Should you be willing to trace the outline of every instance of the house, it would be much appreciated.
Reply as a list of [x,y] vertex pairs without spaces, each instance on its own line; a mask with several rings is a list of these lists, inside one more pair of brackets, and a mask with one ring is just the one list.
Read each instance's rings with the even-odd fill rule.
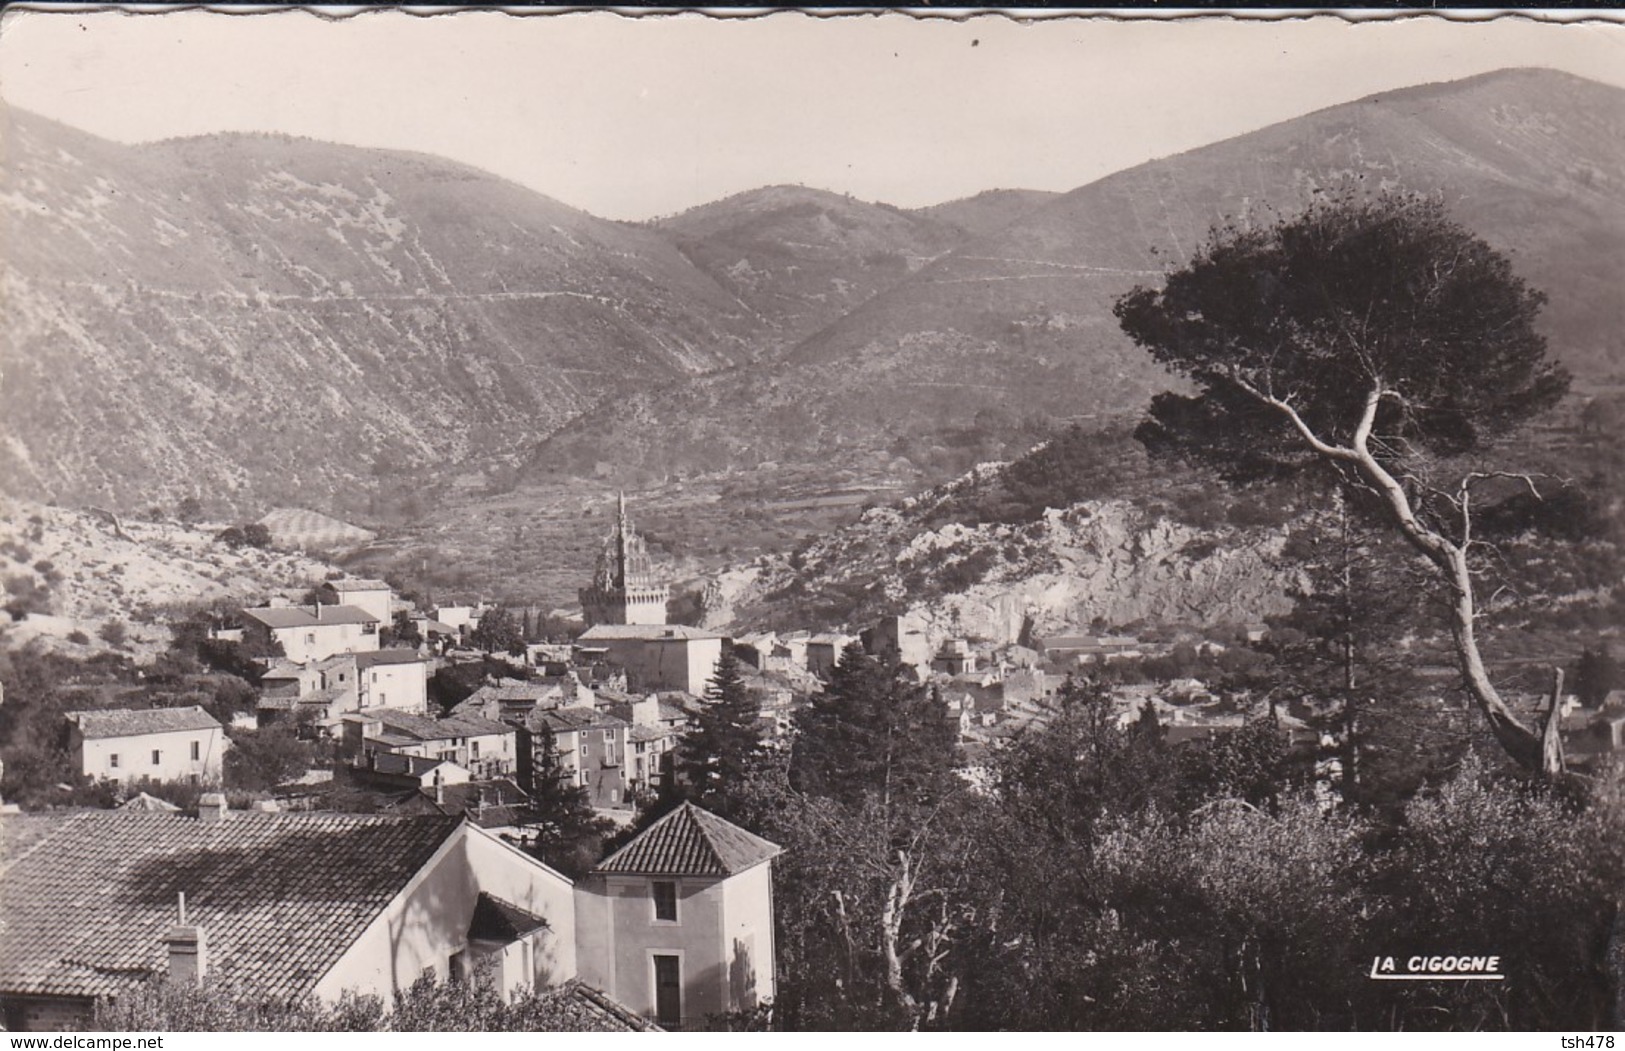
[[0,815],[0,917],[4,917],[5,952],[0,952],[0,1018],[8,1031],[85,1030],[95,1002],[146,980],[250,992],[263,1001],[334,1000],[347,993],[388,998],[424,977],[446,982],[487,974],[505,997],[533,987],[562,986],[596,1017],[639,1029],[638,1013],[682,1027],[715,1012],[747,1009],[775,995],[770,862],[780,848],[688,803],[654,824],[576,884],[464,817],[433,812],[415,816],[229,811],[221,795],[210,793],[193,815],[122,810]]
[[368,756],[374,753],[388,753],[449,761],[469,770],[476,779],[503,777],[514,773],[516,768],[516,732],[511,726],[471,716],[455,716],[437,720],[419,714],[388,708],[373,708],[347,714],[343,718],[343,753],[355,766],[366,766]]
[[386,791],[413,791],[433,789],[436,785],[451,786],[466,784],[473,780],[470,771],[451,760],[392,752],[374,751],[364,754],[357,763],[346,770],[353,782],[371,788]]
[[109,780],[127,784],[145,781],[185,781],[195,784],[219,784],[222,774],[224,753],[229,746],[222,725],[199,706],[139,710],[119,709],[68,712],[69,750],[77,759],[81,773],[88,778]]
[[[680,1029],[713,1014],[750,1009],[775,997],[771,862],[781,848],[689,803],[682,804],[602,862],[576,886],[577,962],[581,979],[668,1029]],[[615,933],[611,940],[597,936],[606,929]]]
[[805,665],[809,672],[824,680],[829,680],[847,647],[857,640],[852,636],[839,633],[818,633],[805,640]]
[[862,642],[867,653],[885,660],[893,660],[919,671],[929,670],[933,651],[930,641],[917,617],[906,615],[891,615],[882,618],[874,627],[862,633]]
[[0,816],[0,916],[5,916],[5,951],[0,954],[0,1005],[7,1030],[88,1029],[93,1000],[118,994],[130,981],[165,977],[180,983],[250,990],[266,999],[336,998],[344,991],[388,997],[425,975],[442,979],[487,970],[504,992],[567,981],[577,975],[574,891],[569,880],[459,816],[394,817],[228,811],[220,795],[207,795],[196,816],[119,810]]
[[380,624],[389,625],[393,620],[393,589],[385,582],[377,580],[347,578],[325,581],[316,588],[318,600],[324,604],[352,606],[372,615]]
[[392,648],[357,653],[347,658],[353,665],[356,680],[359,708],[386,707],[407,712],[426,713],[428,709],[427,689],[429,662],[410,649]]
[[619,807],[628,803],[625,763],[628,722],[609,712],[590,708],[574,707],[534,712],[530,721],[531,755],[531,783],[544,774],[546,759],[538,741],[549,732],[553,738],[553,755],[568,782],[587,788],[590,803],[596,807]]
[[287,660],[297,664],[323,660],[336,654],[372,651],[379,649],[378,634],[380,621],[370,613],[356,607],[343,605],[323,605],[319,603],[311,607],[300,606],[251,608],[242,611],[244,640],[265,647],[280,645]]
[[629,686],[641,690],[678,690],[695,694],[703,693],[713,677],[726,640],[721,635],[700,629],[677,625],[600,624],[585,631],[576,644],[584,651],[601,651],[607,658],[625,669]]
[[1054,662],[1087,662],[1093,660],[1107,661],[1142,656],[1141,643],[1136,637],[1125,636],[1060,635],[1039,639],[1038,649],[1047,660]]
[[530,818],[529,798],[512,780],[502,778],[486,781],[466,781],[458,784],[434,783],[420,788],[387,808],[388,812],[399,814],[438,814],[462,816],[482,828],[500,833],[513,831]]
[[977,659],[967,640],[956,638],[945,640],[941,648],[932,659],[930,665],[932,670],[951,676],[958,676],[974,672],[977,666]]

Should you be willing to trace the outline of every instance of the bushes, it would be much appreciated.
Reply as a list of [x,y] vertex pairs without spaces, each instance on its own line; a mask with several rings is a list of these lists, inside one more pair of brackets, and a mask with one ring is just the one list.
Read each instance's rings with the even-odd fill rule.
[[96,1002],[93,1026],[98,1031],[127,1032],[406,1032],[455,1031],[478,1032],[533,1031],[576,1032],[624,1030],[577,995],[572,987],[526,991],[505,1003],[487,980],[441,983],[422,977],[407,990],[395,996],[390,1013],[380,997],[345,994],[334,1004],[325,1004],[312,997],[292,1002],[264,998],[250,991],[215,987],[187,987],[156,980],[134,987],[115,998]]

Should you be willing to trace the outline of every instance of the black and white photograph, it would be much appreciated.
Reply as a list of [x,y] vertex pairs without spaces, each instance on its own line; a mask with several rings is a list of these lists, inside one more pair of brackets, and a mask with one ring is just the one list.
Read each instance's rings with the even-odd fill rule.
[[1533,1032],[1603,1051],[1625,1018],[1625,12],[576,11],[10,6],[0,26],[0,1029],[128,1035],[139,1050],[188,1032]]

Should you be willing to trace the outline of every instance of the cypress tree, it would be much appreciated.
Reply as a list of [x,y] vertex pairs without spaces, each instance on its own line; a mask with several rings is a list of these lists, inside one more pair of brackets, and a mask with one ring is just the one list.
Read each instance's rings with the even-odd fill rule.
[[676,767],[688,798],[704,808],[726,815],[729,794],[741,784],[757,764],[762,748],[762,733],[759,718],[759,706],[747,690],[735,652],[725,648],[707,689],[705,701],[679,744]]

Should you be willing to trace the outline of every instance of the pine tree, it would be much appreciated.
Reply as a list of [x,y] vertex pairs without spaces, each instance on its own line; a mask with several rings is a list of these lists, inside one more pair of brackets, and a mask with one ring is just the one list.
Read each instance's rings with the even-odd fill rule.
[[521,636],[522,640],[527,643],[535,641],[535,636],[534,625],[530,608],[526,607],[522,613]]
[[940,695],[908,680],[899,662],[878,660],[854,644],[845,651],[826,689],[796,716],[797,737],[792,757],[791,780],[801,790],[856,806],[868,795],[877,796],[884,804],[922,802],[940,794],[954,767],[957,735]]
[[736,654],[725,649],[707,689],[706,699],[678,746],[677,771],[686,788],[687,797],[702,807],[726,815],[729,796],[754,770],[763,747],[758,705],[747,690]]

